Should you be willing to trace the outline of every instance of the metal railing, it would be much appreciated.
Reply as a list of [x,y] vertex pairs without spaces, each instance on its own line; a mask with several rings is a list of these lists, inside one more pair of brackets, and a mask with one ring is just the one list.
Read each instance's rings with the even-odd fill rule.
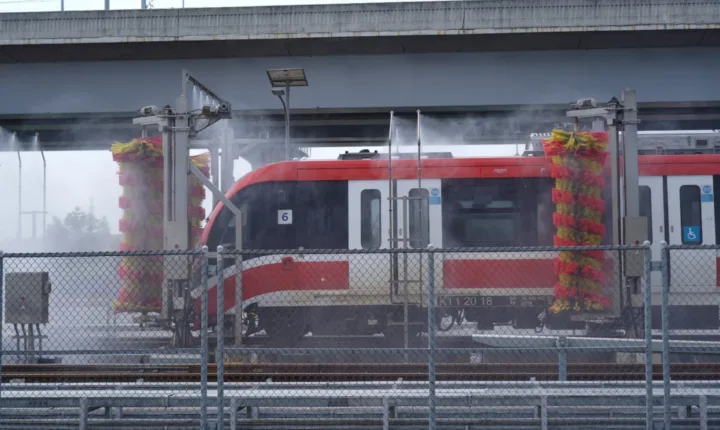
[[[621,426],[686,425],[704,429],[718,421],[714,406],[720,405],[716,381],[720,378],[717,258],[720,247],[663,245],[654,260],[649,243],[643,246],[496,248],[460,249],[329,250],[133,252],[54,254],[0,254],[0,292],[4,300],[0,312],[0,427],[179,426],[238,429],[247,427],[452,428],[487,425],[533,428],[597,426],[598,422]],[[556,284],[586,292],[573,317],[550,310],[565,291]],[[394,290],[393,267],[424,281]],[[627,281],[624,274],[642,274]],[[405,332],[412,340],[404,347]]]

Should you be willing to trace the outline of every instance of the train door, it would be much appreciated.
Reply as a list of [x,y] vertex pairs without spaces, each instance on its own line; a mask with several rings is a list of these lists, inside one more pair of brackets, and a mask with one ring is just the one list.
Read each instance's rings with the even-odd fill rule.
[[[421,249],[427,249],[430,244],[436,247],[442,247],[442,230],[441,179],[423,179],[420,188],[417,180],[398,180],[396,185],[397,207],[397,230],[398,248]],[[404,296],[406,284],[410,303],[426,304],[426,296],[424,287],[427,283],[429,268],[427,264],[427,256],[423,254],[401,254],[397,260],[397,284],[393,291],[394,298],[401,300]],[[437,291],[442,287],[439,283],[441,277],[435,276]],[[436,258],[435,273],[439,273],[439,258]],[[404,202],[403,197],[408,198]]]
[[[387,180],[368,180],[366,181],[348,181],[348,219],[349,249],[360,250],[387,249],[389,245],[389,185]],[[349,255],[350,265],[350,287],[354,294],[367,296],[369,306],[371,300],[382,300],[387,301],[390,276],[390,254],[355,254]]]
[[[667,185],[668,213],[669,245],[713,245],[715,241],[714,209],[712,189],[713,180],[712,176],[667,176]],[[716,254],[714,250],[671,250],[670,259],[671,292],[675,293],[698,292],[710,292],[715,290],[717,267]]]
[[[661,260],[660,250],[662,241],[666,240],[667,227],[665,224],[665,196],[663,180],[663,176],[639,176],[639,215],[647,218],[648,224],[647,238],[651,243],[651,248],[652,260],[658,262]],[[660,288],[661,282],[661,273],[653,270],[651,278],[651,284],[654,290]]]

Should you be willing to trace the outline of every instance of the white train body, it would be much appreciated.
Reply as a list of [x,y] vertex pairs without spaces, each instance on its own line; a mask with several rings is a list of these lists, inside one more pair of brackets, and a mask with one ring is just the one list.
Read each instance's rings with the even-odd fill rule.
[[[393,160],[391,181],[387,159],[363,153],[354,160],[296,161],[272,164],[245,175],[227,195],[243,212],[243,249],[250,253],[242,264],[243,308],[259,312],[268,332],[286,331],[361,334],[385,332],[401,321],[406,288],[412,323],[424,328],[428,276],[431,272],[427,254],[409,253],[393,257],[388,253],[393,237],[398,248],[426,249],[428,245],[453,251],[434,253],[435,290],[442,313],[463,310],[466,319],[487,330],[501,323],[523,328],[537,328],[553,298],[555,251],[484,252],[479,248],[553,246],[551,190],[554,182],[549,176],[549,160],[540,154],[532,154],[542,136],[532,137],[527,156],[499,158],[423,158],[420,182],[416,160]],[[660,260],[660,241],[672,244],[712,245],[717,244],[720,179],[720,156],[713,153],[720,145],[720,135],[714,132],[640,133],[640,214],[649,218],[648,236],[652,243],[653,261]],[[717,329],[719,325],[718,256],[715,250],[682,250],[671,255],[671,327],[678,329]],[[220,204],[211,215],[202,241],[211,248],[234,243],[235,225],[229,210]],[[232,314],[235,303],[235,260],[225,259],[224,309]],[[641,307],[641,291],[631,291],[630,304],[620,284],[611,279],[616,314],[629,306]],[[210,322],[215,322],[217,277],[210,279]],[[659,306],[660,274],[654,271],[652,280],[654,300]],[[563,328],[573,325],[568,319],[556,319],[555,326]],[[613,226],[606,220],[606,244],[611,240]],[[193,293],[195,313],[199,316],[199,290]],[[272,256],[262,250],[289,250]],[[392,186],[393,195],[409,200],[388,200]]]

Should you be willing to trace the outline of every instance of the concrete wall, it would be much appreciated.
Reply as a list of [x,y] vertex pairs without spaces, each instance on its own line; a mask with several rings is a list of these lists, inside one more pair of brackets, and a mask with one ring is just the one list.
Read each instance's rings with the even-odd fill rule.
[[301,5],[282,6],[137,10],[87,11],[0,14],[0,53],[2,45],[103,43],[200,40],[284,39],[327,37],[352,37],[381,35],[534,33],[551,32],[715,29],[719,27],[720,4],[713,0],[674,1],[656,0],[476,0],[387,3]]
[[212,60],[180,60],[79,63],[9,64],[0,66],[0,114],[23,114],[133,111],[142,106],[172,104],[180,91],[180,71],[184,66],[213,90],[233,103],[235,109],[279,109],[279,101],[271,94],[265,70],[269,68],[304,67],[311,87],[292,90],[292,108],[360,108],[365,107],[436,106],[519,105],[562,103],[590,96],[604,102],[627,87],[636,89],[641,102],[720,101],[720,48],[680,48],[669,49],[431,54],[343,57],[289,57]]

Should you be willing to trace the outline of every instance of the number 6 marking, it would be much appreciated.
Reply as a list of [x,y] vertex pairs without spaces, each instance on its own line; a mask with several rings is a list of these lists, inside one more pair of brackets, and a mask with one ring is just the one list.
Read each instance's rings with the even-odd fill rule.
[[287,209],[285,210],[279,210],[278,213],[278,219],[277,223],[280,224],[293,224],[292,211]]

